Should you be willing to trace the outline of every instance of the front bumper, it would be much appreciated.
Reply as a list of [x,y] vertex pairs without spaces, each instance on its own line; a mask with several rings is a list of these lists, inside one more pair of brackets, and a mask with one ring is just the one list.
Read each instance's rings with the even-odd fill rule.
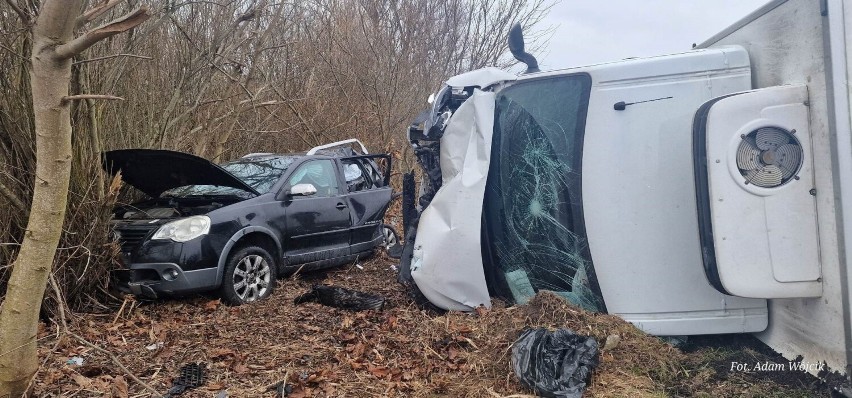
[[217,287],[217,267],[188,271],[184,271],[179,265],[172,263],[137,263],[129,265],[126,269],[116,270],[112,273],[113,281],[117,289],[123,292],[146,298],[157,298],[167,296],[172,296],[214,289]]

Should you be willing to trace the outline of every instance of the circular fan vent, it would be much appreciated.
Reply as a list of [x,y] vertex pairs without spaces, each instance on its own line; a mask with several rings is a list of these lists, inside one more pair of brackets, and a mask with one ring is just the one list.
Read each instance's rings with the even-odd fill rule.
[[742,138],[737,150],[737,166],[746,183],[765,188],[773,188],[781,186],[793,179],[798,179],[797,175],[803,163],[803,151],[798,139],[789,131],[776,127],[765,127],[753,131]]

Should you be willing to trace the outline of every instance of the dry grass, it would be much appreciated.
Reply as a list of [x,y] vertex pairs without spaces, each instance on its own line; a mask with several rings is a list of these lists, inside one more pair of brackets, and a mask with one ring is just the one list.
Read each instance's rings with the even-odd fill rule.
[[[207,385],[182,395],[188,397],[210,397],[224,389],[233,397],[272,397],[269,387],[285,379],[295,387],[292,397],[308,396],[327,397],[501,397],[531,393],[520,386],[510,367],[510,345],[525,327],[567,327],[605,342],[607,336],[617,334],[622,338],[617,347],[602,352],[601,361],[586,395],[590,397],[652,397],[675,396],[724,396],[714,393],[721,379],[708,368],[700,369],[688,355],[654,337],[648,336],[616,317],[581,311],[554,294],[540,294],[527,305],[507,308],[497,302],[492,310],[473,313],[430,314],[414,307],[400,286],[395,283],[394,261],[381,255],[361,264],[363,269],[353,266],[297,280],[282,280],[273,297],[259,304],[231,308],[205,297],[164,301],[138,306],[128,304],[121,313],[94,315],[78,314],[73,318],[72,329],[115,354],[136,376],[165,393],[183,363],[206,362],[210,370]],[[41,354],[46,363],[37,376],[35,397],[73,397],[124,396],[114,385],[129,382],[129,396],[148,396],[141,387],[131,382],[106,356],[67,337],[58,342],[47,327],[40,335]],[[326,283],[375,293],[388,297],[390,309],[354,313],[310,303],[295,307],[291,300],[315,283]],[[65,364],[74,355],[86,359],[83,367]],[[162,342],[162,347],[151,351],[145,347]]]

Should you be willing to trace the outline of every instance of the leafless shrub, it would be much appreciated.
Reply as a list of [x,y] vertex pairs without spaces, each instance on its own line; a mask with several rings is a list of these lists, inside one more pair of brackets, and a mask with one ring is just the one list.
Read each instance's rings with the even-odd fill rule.
[[[517,20],[532,30],[550,6],[550,0],[207,0],[167,0],[148,3],[154,16],[146,24],[128,34],[105,40],[74,60],[71,93],[100,93],[123,97],[125,101],[76,101],[72,113],[74,156],[69,206],[55,274],[73,309],[98,307],[106,296],[107,270],[118,266],[115,247],[109,237],[110,209],[115,200],[115,184],[100,169],[101,150],[141,147],[185,151],[222,162],[250,152],[293,152],[333,140],[357,136],[375,151],[392,151],[398,170],[412,168],[403,133],[412,117],[425,105],[424,100],[449,75],[488,65],[508,66],[505,38],[510,26]],[[27,27],[18,12],[34,13],[35,0],[0,0],[0,91],[0,154],[0,276],[0,295],[4,288],[8,265],[24,232],[33,179],[34,156],[32,110],[28,71],[30,39]],[[131,0],[96,18],[111,19],[138,5],[136,0]]]

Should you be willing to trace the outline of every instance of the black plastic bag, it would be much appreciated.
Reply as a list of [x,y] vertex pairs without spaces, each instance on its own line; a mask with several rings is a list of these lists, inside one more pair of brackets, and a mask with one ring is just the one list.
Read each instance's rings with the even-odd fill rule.
[[553,332],[543,328],[525,330],[512,346],[512,365],[515,373],[525,387],[532,389],[540,396],[562,398],[581,398],[593,371],[599,363],[599,350],[597,341],[593,337],[581,336],[568,329],[559,329]]

